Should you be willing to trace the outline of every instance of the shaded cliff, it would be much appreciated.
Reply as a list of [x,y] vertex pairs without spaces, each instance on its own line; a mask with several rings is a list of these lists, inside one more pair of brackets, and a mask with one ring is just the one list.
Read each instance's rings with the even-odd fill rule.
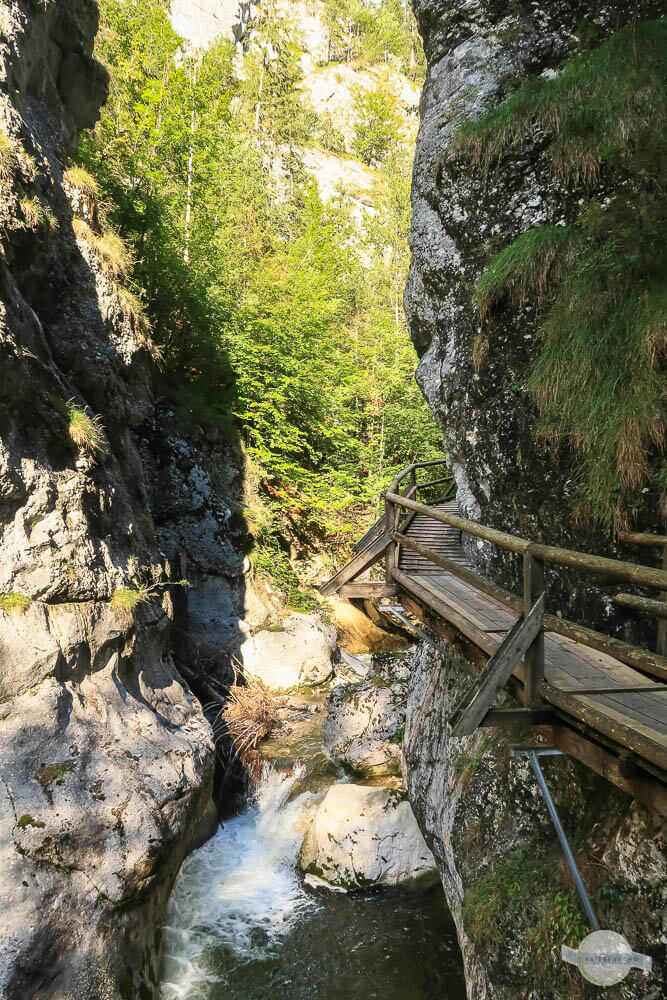
[[[553,174],[549,133],[538,122],[513,142],[497,143],[496,154],[478,159],[452,149],[452,140],[462,123],[480,119],[529,78],[539,81],[554,79],[565,62],[580,51],[595,48],[627,22],[658,16],[658,5],[643,2],[627,6],[553,2],[537,6],[508,3],[470,3],[462,7],[432,0],[415,0],[414,6],[428,59],[413,180],[412,265],[405,300],[411,335],[420,357],[417,379],[443,432],[445,448],[458,484],[460,505],[469,516],[536,540],[636,558],[632,548],[612,546],[609,533],[586,519],[579,495],[582,478],[581,456],[567,434],[576,439],[576,428],[567,426],[555,435],[560,443],[545,445],[538,408],[525,384],[541,348],[539,296],[528,293],[519,303],[499,293],[497,307],[481,321],[474,287],[490,260],[522,234],[545,224],[562,228],[578,220],[583,202],[607,204],[609,193],[628,184],[626,174],[603,167],[594,176],[564,179]],[[550,592],[555,606],[573,616],[585,612],[590,624],[609,622],[610,608],[584,579],[559,588],[555,573]],[[661,530],[655,484],[646,480],[629,497],[624,514],[646,530]],[[505,583],[519,583],[519,568],[510,557],[478,543],[470,548],[471,559]],[[617,612],[614,619],[619,629],[633,627]],[[613,504],[618,481],[603,490]],[[657,416],[658,438],[664,425]]]
[[176,671],[169,646],[174,599],[182,592],[167,585],[176,571],[157,544],[142,463],[133,438],[138,427],[152,418],[151,343],[117,278],[113,245],[101,228],[87,178],[64,167],[78,130],[92,125],[107,92],[107,72],[91,58],[98,8],[91,0],[40,2],[0,3],[0,228],[0,697],[0,894],[3,918],[0,933],[0,995],[10,1000],[40,996],[90,998],[152,996],[156,988],[160,921],[168,890],[210,795],[213,772],[213,738],[199,704]]

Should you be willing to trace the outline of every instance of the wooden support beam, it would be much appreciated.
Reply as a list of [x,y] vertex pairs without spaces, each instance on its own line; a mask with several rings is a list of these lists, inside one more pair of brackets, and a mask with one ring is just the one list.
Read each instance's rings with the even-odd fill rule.
[[[526,706],[533,709],[537,708],[543,701],[540,691],[540,685],[544,679],[545,659],[544,633],[541,626],[539,631],[526,651],[524,661],[525,665],[524,676],[525,702]],[[524,578],[524,594],[523,611],[524,619],[528,620],[532,610],[541,598],[542,604],[542,620],[545,601],[545,585],[543,567],[540,561],[535,558],[529,548],[524,554],[523,574]],[[540,626],[544,623],[541,619]]]
[[552,727],[551,743],[558,748],[651,809],[663,816],[667,816],[667,774],[660,778],[655,777],[638,766],[629,769],[625,755],[620,757],[604,749],[588,738],[565,725],[557,724]]
[[341,597],[352,599],[381,599],[395,597],[397,593],[396,586],[392,583],[387,584],[383,581],[362,581],[360,582],[352,582],[342,585],[338,592]]
[[526,617],[517,621],[512,629],[492,656],[478,677],[468,689],[452,714],[450,720],[450,730],[452,735],[457,737],[472,734],[491,708],[499,692],[540,634],[543,621],[544,595],[541,594]]
[[503,708],[491,709],[478,725],[482,727],[514,728],[520,726],[540,726],[551,725],[555,722],[556,718],[553,712],[549,707],[535,709],[525,708]]
[[639,544],[653,546],[662,546],[667,545],[667,536],[648,533],[619,532],[618,538],[621,542],[632,544]]
[[342,585],[349,582],[380,560],[391,543],[391,533],[385,531],[354,557],[328,581],[320,587],[320,591],[325,597],[337,592]]

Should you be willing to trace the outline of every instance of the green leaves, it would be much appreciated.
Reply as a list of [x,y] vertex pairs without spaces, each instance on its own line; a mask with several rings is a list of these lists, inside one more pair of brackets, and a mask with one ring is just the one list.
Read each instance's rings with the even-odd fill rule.
[[[230,443],[243,446],[253,467],[259,465],[260,490],[284,524],[291,524],[300,536],[338,542],[350,535],[396,469],[437,446],[439,436],[413,378],[415,358],[399,304],[408,264],[410,162],[394,150],[386,157],[386,142],[397,134],[396,100],[380,88],[364,105],[381,122],[372,134],[376,156],[384,158],[374,198],[378,210],[365,227],[352,223],[345,196],[327,207],[303,169],[298,148],[319,128],[301,90],[300,38],[291,19],[270,7],[265,8],[240,79],[233,73],[231,46],[222,41],[205,52],[187,54],[170,26],[162,0],[101,0],[103,28],[97,51],[113,72],[112,94],[97,128],[82,144],[79,154],[98,181],[116,227],[135,252],[134,283],[148,306],[153,337],[163,350],[165,370],[159,384],[170,395],[182,421],[216,429]],[[387,15],[376,41],[384,39],[389,49],[412,43],[404,6],[385,0],[379,7],[357,4],[364,39],[371,38],[374,13]],[[344,17],[349,5],[328,0],[330,14]]]

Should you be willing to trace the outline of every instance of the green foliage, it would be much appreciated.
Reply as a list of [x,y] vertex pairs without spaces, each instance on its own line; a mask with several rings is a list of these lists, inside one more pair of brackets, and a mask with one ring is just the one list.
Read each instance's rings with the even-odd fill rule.
[[398,141],[400,132],[400,120],[397,101],[391,91],[385,87],[378,85],[372,90],[357,89],[354,95],[354,111],[355,115],[353,148],[362,160],[369,165],[381,162],[387,155],[394,144]]
[[296,572],[290,563],[289,556],[281,549],[277,538],[273,537],[260,543],[254,553],[253,560],[254,571],[259,577],[270,578],[283,598],[287,609],[304,613],[318,611],[319,603],[313,594],[302,588]]
[[[270,2],[263,7],[241,80],[232,72],[233,47],[223,41],[204,52],[185,53],[160,0],[101,0],[102,27],[97,54],[111,69],[111,95],[93,134],[83,137],[77,158],[100,185],[100,199],[109,206],[109,231],[117,231],[131,258],[118,296],[141,328],[145,318],[132,297],[138,291],[150,325],[150,339],[161,358],[160,385],[185,423],[214,430],[245,453],[248,466],[258,470],[257,490],[273,512],[270,540],[256,532],[255,569],[264,572],[281,548],[276,539],[287,534],[304,545],[322,539],[331,547],[347,542],[395,470],[425,452],[437,451],[439,435],[414,381],[415,356],[407,335],[400,301],[408,264],[410,159],[395,152],[384,158],[373,197],[379,211],[364,230],[352,223],[346,195],[326,206],[300,162],[299,145],[313,140],[342,152],[342,139],[327,116],[316,117],[303,98],[299,37],[291,18]],[[400,4],[401,24],[413,24],[409,11]],[[83,236],[94,246],[96,235],[89,229]],[[286,593],[296,585],[284,580]]]
[[16,825],[18,829],[23,830],[30,826],[36,828],[44,828],[46,824],[42,821],[34,818],[29,814],[23,814],[17,821]]
[[425,57],[410,5],[402,0],[326,0],[324,7],[324,20],[329,32],[328,60],[349,62],[356,60],[369,65],[393,63],[404,74],[414,80],[422,79],[425,71]]
[[112,596],[110,604],[113,609],[117,611],[132,613],[140,605],[149,601],[150,594],[148,588],[141,587],[136,589],[132,588],[120,588],[115,590]]
[[491,260],[482,273],[475,288],[475,296],[482,321],[487,318],[491,309],[506,297],[515,305],[521,307],[530,299],[540,304],[550,295],[554,287],[565,275],[577,251],[578,232],[571,227],[544,225],[523,234]]
[[526,938],[526,948],[532,967],[531,981],[539,986],[560,981],[564,976],[559,952],[562,943],[575,948],[589,930],[576,894],[562,885],[558,854],[541,854],[537,849],[519,848],[497,862],[483,873],[471,888],[465,891],[462,910],[464,926],[480,951],[496,949],[502,945],[509,922],[529,922]]
[[32,602],[30,598],[20,592],[10,592],[0,593],[0,609],[8,614],[13,613],[23,614],[29,608]]
[[475,346],[476,364],[484,362],[491,312],[506,300],[516,307],[532,302],[539,311],[539,352],[524,384],[538,404],[542,418],[540,434],[553,444],[568,443],[578,453],[577,514],[620,528],[626,525],[633,499],[648,483],[661,490],[660,470],[665,440],[664,378],[667,290],[665,167],[667,160],[666,141],[667,25],[662,21],[631,25],[591,51],[568,62],[554,80],[530,80],[493,111],[476,122],[465,123],[455,136],[452,153],[466,151],[487,168],[508,148],[527,139],[538,126],[553,167],[570,186],[591,181],[604,169],[615,179],[617,193],[603,201],[584,201],[577,219],[568,226],[542,225],[524,234],[490,260],[476,285],[476,299],[486,331]]
[[20,201],[20,208],[27,228],[32,229],[36,229],[48,220],[44,207],[39,200],[35,198],[23,197]]

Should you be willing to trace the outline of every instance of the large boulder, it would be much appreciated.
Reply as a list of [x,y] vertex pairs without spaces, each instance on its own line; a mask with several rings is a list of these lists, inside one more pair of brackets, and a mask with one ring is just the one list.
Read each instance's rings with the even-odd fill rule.
[[284,620],[281,631],[261,630],[251,637],[241,646],[240,653],[245,675],[254,678],[270,689],[277,690],[290,690],[304,686],[312,686],[324,683],[332,676],[337,655],[336,633],[332,627],[324,623],[319,616],[293,613]]
[[340,783],[332,785],[316,811],[303,843],[301,857],[301,867],[308,875],[335,887],[349,890],[364,889],[376,886],[391,886],[419,879],[438,881],[435,862],[420,832],[405,794],[399,789]]
[[323,743],[327,755],[361,774],[372,775],[398,775],[400,771],[400,755],[405,723],[407,692],[405,682],[388,683],[379,674],[373,674],[368,681],[339,685],[330,692],[326,704],[327,714],[323,724]]

